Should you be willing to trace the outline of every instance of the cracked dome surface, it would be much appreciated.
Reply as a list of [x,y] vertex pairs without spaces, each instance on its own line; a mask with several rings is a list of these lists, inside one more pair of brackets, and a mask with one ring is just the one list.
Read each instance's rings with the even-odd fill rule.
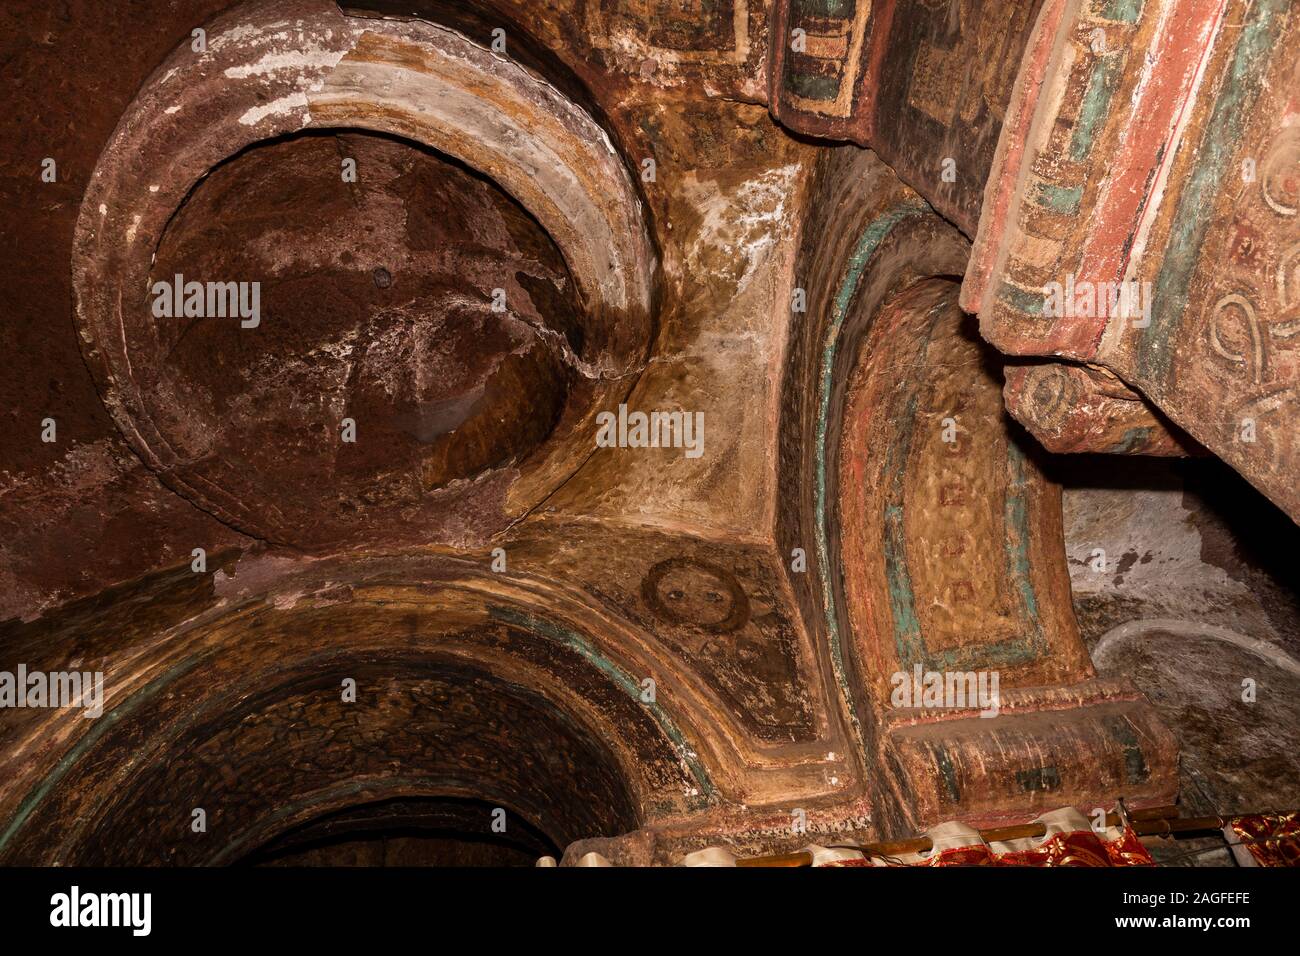
[[[280,508],[309,511],[324,525],[352,523],[367,510],[417,508],[429,494],[519,463],[549,437],[569,396],[571,372],[565,357],[582,349],[582,313],[561,252],[537,223],[494,183],[416,144],[378,134],[301,135],[253,147],[221,165],[197,185],[167,227],[157,250],[150,282],[222,280],[261,283],[259,324],[244,328],[237,317],[159,318],[156,332],[170,364],[192,391],[190,410],[207,437],[207,454],[250,470],[281,488]],[[346,418],[367,432],[364,441],[339,441]],[[348,160],[362,173],[349,183],[343,171]]]

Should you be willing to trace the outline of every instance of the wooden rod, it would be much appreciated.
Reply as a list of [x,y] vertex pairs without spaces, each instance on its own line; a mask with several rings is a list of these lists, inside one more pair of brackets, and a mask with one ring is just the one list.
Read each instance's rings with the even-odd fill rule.
[[812,854],[804,851],[794,853],[751,858],[737,858],[735,865],[739,867],[797,867],[812,866]]

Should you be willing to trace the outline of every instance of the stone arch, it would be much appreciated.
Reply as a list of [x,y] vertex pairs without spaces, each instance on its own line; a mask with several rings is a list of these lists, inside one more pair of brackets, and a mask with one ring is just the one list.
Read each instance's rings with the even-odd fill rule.
[[[297,827],[339,811],[386,800],[468,798],[504,808],[559,847],[594,834],[613,836],[712,803],[712,777],[680,722],[691,717],[676,704],[641,701],[635,675],[572,625],[527,605],[460,587],[373,588],[359,573],[352,584],[304,594],[298,602],[264,597],[220,607],[167,635],[136,635],[114,658],[127,663],[108,673],[104,717],[90,722],[71,712],[49,712],[17,746],[40,746],[27,792],[15,796],[0,832],[0,860],[47,864],[219,864],[237,862]],[[197,835],[189,830],[191,808],[204,808],[208,831]],[[345,701],[340,691],[344,676],[356,680],[357,701]],[[39,742],[58,738],[54,752]]]
[[[1000,369],[956,301],[969,244],[868,154],[850,153],[827,162],[818,187],[823,219],[806,223],[800,270],[809,290],[810,322],[794,345],[787,371],[782,480],[790,504],[777,525],[783,548],[811,541],[816,574],[791,576],[811,629],[826,644],[848,721],[857,733],[875,820],[885,833],[903,833],[956,815],[988,821],[1085,798],[1099,779],[1149,802],[1167,799],[1174,789],[1176,748],[1167,730],[1129,683],[1096,678],[1074,618],[1065,558],[1059,487],[1047,477],[1002,407]],[[998,679],[995,712],[981,705],[896,699],[900,675],[909,690],[914,670],[948,677]]]

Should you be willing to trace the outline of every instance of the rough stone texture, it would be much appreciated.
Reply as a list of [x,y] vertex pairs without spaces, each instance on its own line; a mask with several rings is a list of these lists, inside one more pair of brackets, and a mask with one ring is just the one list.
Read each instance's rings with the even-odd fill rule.
[[1214,636],[1197,621],[1173,622],[1150,622],[1107,645],[1099,659],[1100,666],[1128,675],[1144,691],[1154,707],[1185,742],[1181,800],[1188,814],[1245,813],[1287,806],[1300,786],[1300,737],[1297,733],[1297,693],[1300,689],[1300,669],[1292,657],[1269,657]]
[[[1175,452],[1157,416],[1126,387],[1073,365],[1004,370],[956,307],[971,236],[1002,216],[992,144],[1018,142],[1013,79],[1028,76],[1054,4],[981,2],[841,4],[839,25],[826,4],[593,0],[231,4],[23,3],[0,10],[0,58],[27,108],[0,117],[16,146],[0,157],[6,223],[0,289],[15,308],[2,344],[21,356],[4,387],[12,422],[0,441],[0,668],[104,670],[106,716],[55,709],[0,710],[0,861],[52,863],[518,863],[542,853],[662,866],[711,843],[749,854],[910,833],[935,820],[1018,821],[1060,803],[1167,802],[1178,781],[1197,809],[1235,790],[1240,807],[1283,800],[1296,774],[1280,750],[1295,736],[1287,662],[1297,649],[1294,575],[1254,545],[1280,512],[1213,506],[1243,489],[1217,461],[1186,462],[1185,488],[1124,458],[1118,483],[1092,482],[1080,457],[1050,455],[1002,412],[1002,398],[1048,449]],[[1001,716],[890,707],[891,673],[912,664],[1002,672]],[[152,316],[148,283],[174,275],[262,282],[262,324]],[[703,414],[703,451],[594,446],[596,413],[618,407]],[[1081,387],[1078,412],[1058,421],[1025,383],[1060,371]],[[1268,695],[1243,712],[1220,681],[1178,678],[1183,666],[1237,676],[1249,664]],[[830,104],[795,99],[794,85],[833,72],[853,95]],[[784,55],[794,24],[808,25],[810,61]],[[1084,571],[1094,541],[1112,556],[1104,576]],[[1185,627],[1197,619],[1243,636],[1244,644]],[[513,823],[502,839],[484,830],[498,805]],[[59,181],[39,183],[43,156],[59,157]],[[357,420],[357,443],[336,440],[341,418]],[[1239,741],[1250,766],[1234,773],[1228,741]],[[38,440],[45,416],[58,419],[58,442]],[[189,829],[193,808],[206,809],[207,833]],[[187,39],[198,24],[209,31],[202,54]]]
[[1198,621],[1273,641],[1293,656],[1300,656],[1300,605],[1297,601],[1297,574],[1291,554],[1300,532],[1270,503],[1218,461],[1145,462],[1121,471],[1105,458],[1088,456],[1052,461],[1049,473],[1064,485],[1065,538],[1074,600],[1085,642],[1091,647],[1105,632],[1132,619],[1183,617],[1190,608]]
[[290,830],[246,860],[250,865],[295,867],[324,865],[361,866],[532,866],[542,856],[558,857],[562,852],[541,832],[516,815],[507,818],[505,830],[492,830],[493,806],[477,800],[449,797],[380,801],[339,811]]
[[[10,319],[0,324],[0,350],[22,359],[7,363],[2,395],[6,426],[0,433],[0,619],[35,616],[65,599],[88,595],[153,569],[177,565],[199,541],[212,550],[249,542],[165,487],[133,454],[101,402],[82,359],[72,317],[70,244],[82,197],[100,151],[144,78],[202,21],[232,4],[227,0],[188,3],[184,12],[125,2],[94,3],[80,1],[58,4],[6,4],[0,7],[0,45],[10,96],[34,106],[0,113],[0,190],[7,219],[0,233],[0,291]],[[48,415],[58,422],[60,442],[40,443],[40,421]],[[57,182],[39,183],[40,164],[44,157],[57,159]]]
[[[1300,751],[1291,741],[1296,728],[1289,714],[1300,656],[1300,615],[1294,553],[1300,531],[1268,501],[1220,462],[1209,460],[1178,462],[1153,460],[1118,471],[1112,459],[1076,455],[1053,462],[1052,474],[1064,484],[1065,531],[1076,611],[1099,674],[1128,678],[1143,691],[1179,741],[1180,804],[1190,814],[1284,806],[1294,802]],[[1178,842],[1160,848],[1179,865],[1233,865],[1212,840],[1203,844]],[[1243,680],[1249,676],[1257,685],[1254,703],[1243,701]]]
[[[401,141],[351,135],[297,138],[242,154],[207,176],[172,219],[157,249],[151,277],[239,276],[261,283],[261,322],[254,330],[220,316],[158,323],[159,349],[189,392],[189,413],[204,423],[207,454],[264,477],[277,490],[273,506],[282,513],[311,514],[313,527],[294,529],[293,544],[341,530],[382,509],[397,508],[409,524],[423,499],[453,484],[490,480],[490,472],[523,460],[549,438],[571,397],[572,359],[584,346],[581,311],[565,261],[547,235],[524,211],[488,182]],[[334,189],[340,156],[356,161],[363,176],[351,189]],[[336,423],[350,416],[364,433],[356,443],[340,442]],[[502,316],[491,311],[492,290],[502,281],[513,307]]]

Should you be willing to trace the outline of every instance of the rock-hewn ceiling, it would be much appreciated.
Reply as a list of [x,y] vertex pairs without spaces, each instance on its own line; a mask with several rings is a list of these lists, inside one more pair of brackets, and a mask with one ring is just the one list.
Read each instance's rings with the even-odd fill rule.
[[[986,825],[1027,820],[1052,807],[1283,805],[1300,793],[1296,589],[1300,368],[1300,15],[1284,0],[810,0],[442,2],[19,0],[0,10],[0,57],[7,79],[0,172],[5,426],[0,449],[0,676],[0,863],[518,863],[594,849],[622,862],[667,864],[707,844],[763,854],[831,838],[899,838],[946,819]],[[1272,689],[1247,710],[1235,703],[1244,678]]]

